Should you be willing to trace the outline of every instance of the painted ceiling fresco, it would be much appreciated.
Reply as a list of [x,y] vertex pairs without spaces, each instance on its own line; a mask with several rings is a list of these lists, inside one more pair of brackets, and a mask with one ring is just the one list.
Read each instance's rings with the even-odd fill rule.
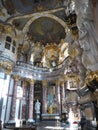
[[26,14],[35,12],[39,10],[39,11],[52,9],[60,7],[63,5],[63,0],[3,0],[3,3],[4,5],[7,9],[9,14],[14,14],[16,10],[17,11],[20,13],[25,14]]

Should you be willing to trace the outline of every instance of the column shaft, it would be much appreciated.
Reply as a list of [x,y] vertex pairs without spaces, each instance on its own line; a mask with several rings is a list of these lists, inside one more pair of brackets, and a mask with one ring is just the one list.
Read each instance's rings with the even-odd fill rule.
[[28,114],[29,121],[31,119],[32,121],[33,117],[33,109],[34,103],[33,105],[34,97],[34,83],[32,82],[30,83],[30,87],[29,100],[29,116]]
[[11,106],[10,119],[11,120],[15,120],[15,117],[16,105],[17,91],[18,82],[18,78],[15,78],[14,82],[13,93]]
[[47,112],[47,86],[43,86],[43,106],[42,110],[43,114],[46,114]]
[[62,112],[65,112],[65,106],[64,108],[65,104],[65,88],[64,83],[62,83],[61,90],[61,95],[62,101],[61,99],[62,103]]
[[60,87],[58,83],[56,86],[56,97],[57,109],[57,113],[61,113],[61,100],[60,97],[61,99],[60,94]]

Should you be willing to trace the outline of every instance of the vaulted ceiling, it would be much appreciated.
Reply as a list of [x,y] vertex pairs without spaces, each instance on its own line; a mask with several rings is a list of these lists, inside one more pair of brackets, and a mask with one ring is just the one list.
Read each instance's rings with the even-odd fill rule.
[[[13,19],[11,23],[12,24],[13,24],[16,29],[20,31],[22,31],[24,27],[25,27],[29,20],[30,22],[30,23],[27,29],[28,29],[27,33],[26,31],[28,38],[34,42],[36,42],[38,41],[45,45],[46,43],[50,43],[53,42],[58,44],[62,38],[63,39],[64,39],[66,34],[65,31],[64,23],[65,21],[65,12],[63,4],[63,1],[59,0],[23,0],[18,0],[20,1],[14,0],[2,0],[3,2],[4,7],[7,9],[7,13],[12,17],[9,19]],[[41,15],[39,14],[43,12],[43,14]],[[47,15],[44,14],[45,11]],[[20,18],[15,18],[18,16]],[[33,15],[33,19],[31,18],[32,16]],[[52,11],[52,12],[50,11],[51,9]],[[32,14],[35,14],[35,17],[34,15]],[[62,24],[63,22],[63,26]]]
[[[23,44],[23,50],[25,54],[27,52],[30,47],[35,45],[36,46],[37,46],[39,42],[41,44],[40,47],[42,48],[50,44],[50,50],[52,44],[57,44],[59,49],[60,46],[61,48],[61,40],[66,38],[66,28],[67,28],[66,24],[65,9],[64,5],[64,1],[60,0],[22,0],[16,1],[18,0],[2,0],[3,8],[5,8],[6,9],[4,18],[4,20],[6,15],[6,20],[8,24],[10,24],[14,27],[18,38],[20,43],[18,44]],[[40,58],[40,56],[44,57],[44,52],[40,53],[41,51],[37,54],[41,54],[41,55],[37,56],[37,60],[44,60]],[[50,57],[56,61],[57,61],[57,58],[52,58],[56,56],[53,55],[53,57]],[[52,53],[55,53],[55,47],[54,50],[52,49],[53,52]],[[41,49],[44,50],[48,50],[46,49]],[[33,61],[36,60],[36,59],[33,59]],[[25,47],[26,49],[25,51],[24,49]],[[34,53],[34,49],[33,47],[33,51]],[[58,56],[60,55],[59,53]],[[64,56],[63,59],[64,61]],[[51,60],[50,58],[49,60]],[[42,61],[38,61],[40,62]],[[57,64],[59,64],[58,62]],[[64,51],[64,48],[63,49]],[[36,49],[35,50],[36,52]]]
[[[56,66],[60,64],[64,61],[64,59],[70,55],[70,57],[72,60],[72,64],[68,69],[70,72],[78,74],[79,72],[79,68],[78,70],[77,64],[81,59],[77,58],[77,61],[74,60],[75,56],[77,56],[82,51],[77,51],[74,42],[78,37],[78,30],[76,24],[76,15],[74,11],[72,9],[71,12],[66,13],[66,9],[67,9],[66,5],[67,1],[63,0],[2,0],[1,9],[1,19],[3,24],[7,24],[11,26],[14,30],[15,28],[15,38],[17,38],[17,42],[19,49],[19,53],[21,53],[26,56],[30,55],[30,63],[36,65],[38,64],[36,63],[40,63],[39,67],[46,67],[48,68]],[[18,59],[20,58],[19,56]]]

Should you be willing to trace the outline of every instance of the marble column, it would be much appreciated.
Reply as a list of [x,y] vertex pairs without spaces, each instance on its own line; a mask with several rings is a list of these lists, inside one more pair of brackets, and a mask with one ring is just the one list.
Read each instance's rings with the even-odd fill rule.
[[22,107],[22,119],[26,119],[26,91],[27,85],[26,81],[24,81],[22,82],[23,94]]
[[29,99],[29,109],[28,118],[28,122],[32,123],[35,122],[33,118],[33,113],[34,101],[33,103],[34,99],[34,80],[30,80],[30,86]]
[[61,85],[61,96],[62,100],[61,98],[62,103],[61,101],[62,105],[61,103],[62,107],[62,110],[60,111],[65,112],[66,111],[64,105],[65,107],[65,89],[64,82],[62,82]]
[[43,103],[42,108],[42,113],[45,114],[47,113],[47,81],[43,81],[43,101],[42,105]]
[[15,118],[16,106],[17,92],[18,80],[19,82],[19,76],[14,76],[14,82],[13,93],[11,105],[10,118],[9,124],[10,123],[15,123]]
[[61,101],[60,88],[60,82],[58,81],[56,81],[56,87],[55,85],[56,89],[55,88],[56,92],[56,96],[55,94],[56,98],[57,109],[57,113],[61,114]]
[[[11,78],[11,72],[8,68],[7,71],[5,68],[6,78],[5,80],[2,79],[0,83],[4,85],[2,86],[0,86],[2,89],[1,88],[2,91],[0,93],[3,93],[3,96],[0,100],[1,101],[2,101],[1,105],[2,107],[1,111],[2,110],[1,114],[2,126],[4,122],[8,122],[9,118],[9,107],[7,106],[12,106],[8,104],[9,94],[10,86],[9,82],[10,84]],[[12,95],[12,94],[11,93],[11,95]]]

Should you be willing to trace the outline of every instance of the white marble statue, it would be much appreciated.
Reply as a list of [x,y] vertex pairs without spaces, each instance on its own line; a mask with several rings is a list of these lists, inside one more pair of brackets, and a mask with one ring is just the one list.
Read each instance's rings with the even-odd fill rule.
[[95,31],[93,17],[92,5],[91,0],[75,0],[76,4],[75,2],[75,9],[77,16],[77,24],[79,31],[79,42],[81,46],[81,47],[83,50],[82,60],[83,64],[87,70],[88,69],[89,69],[93,71],[98,70],[98,40],[97,35]]
[[37,98],[37,100],[35,104],[35,110],[36,114],[40,114],[40,110],[41,104]]

